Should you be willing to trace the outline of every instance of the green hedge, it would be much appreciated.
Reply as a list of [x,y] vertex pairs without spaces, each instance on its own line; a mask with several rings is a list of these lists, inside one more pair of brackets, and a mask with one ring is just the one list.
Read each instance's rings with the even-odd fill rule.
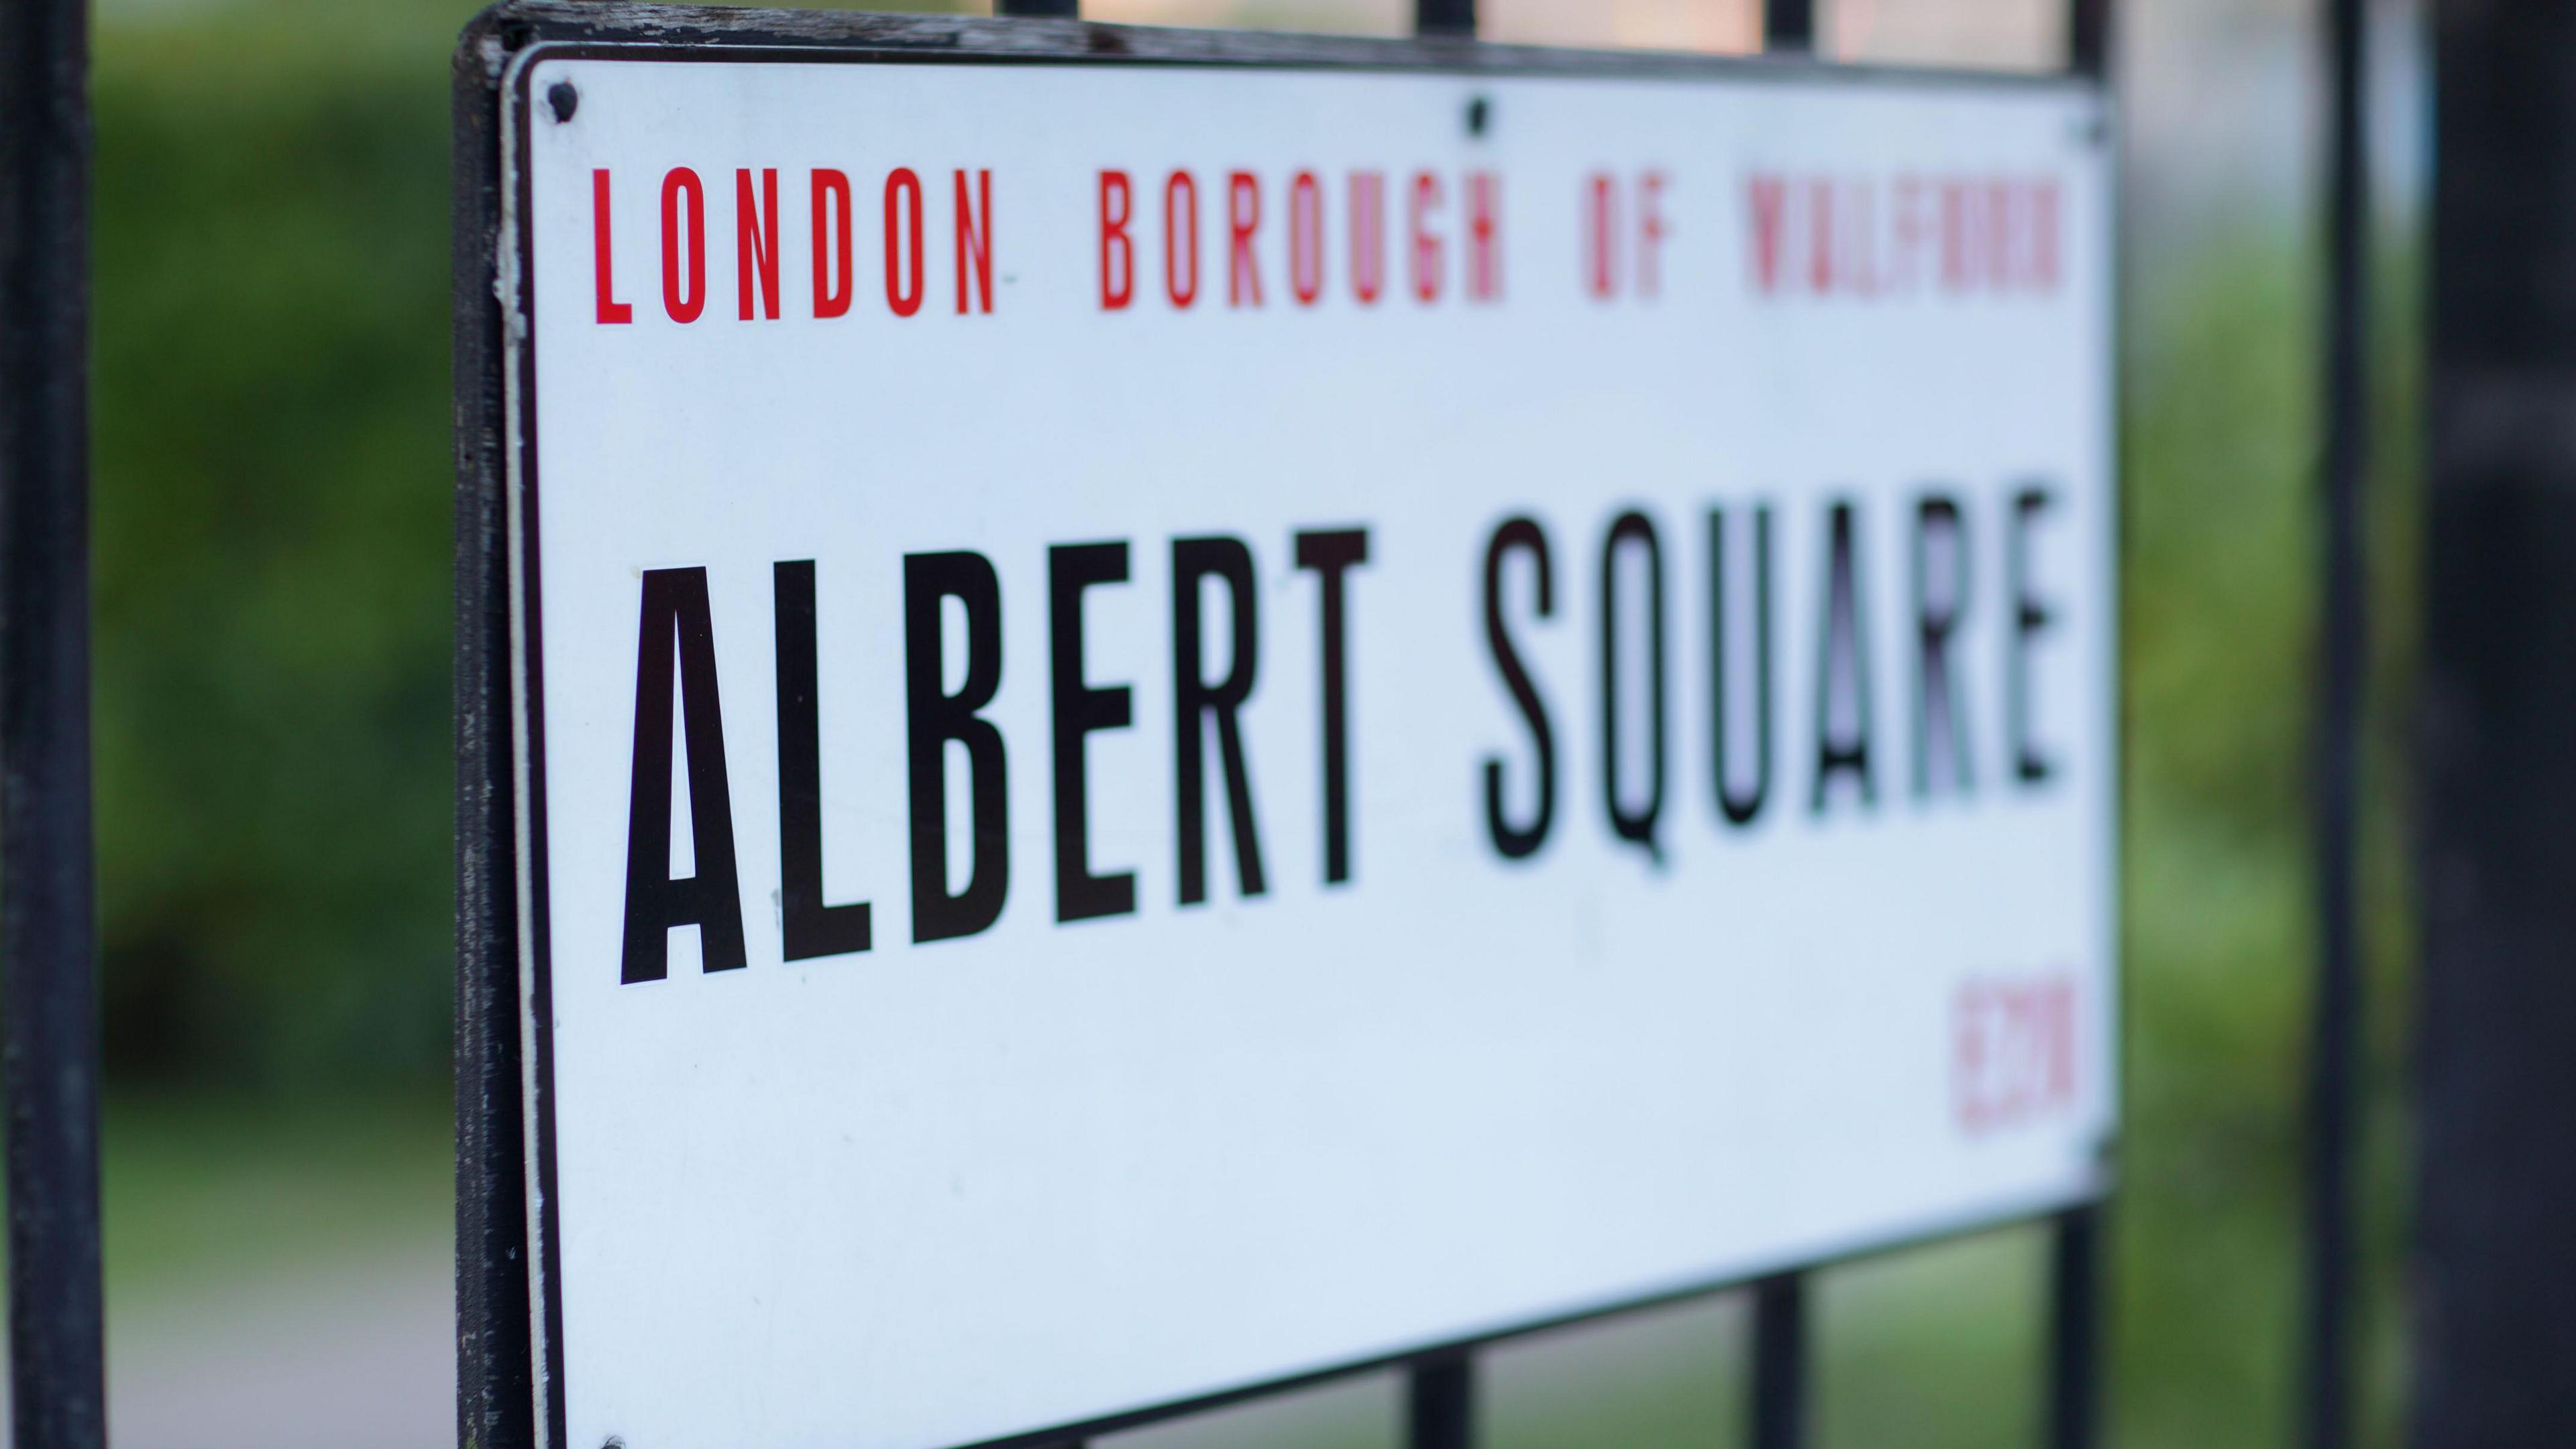
[[99,48],[94,421],[99,821],[109,1057],[119,1077],[287,1081],[438,1072],[445,1061],[449,986],[448,258],[445,72],[439,57],[344,49],[234,11],[157,27],[105,30]]

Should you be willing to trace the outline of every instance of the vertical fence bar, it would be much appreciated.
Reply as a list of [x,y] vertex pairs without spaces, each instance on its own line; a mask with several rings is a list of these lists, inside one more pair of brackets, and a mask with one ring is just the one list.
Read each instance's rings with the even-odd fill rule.
[[494,288],[501,234],[499,74],[511,27],[488,12],[465,28],[452,67],[453,359],[455,430],[454,744],[456,759],[456,972],[455,1045],[457,1443],[481,1449],[532,1449],[537,1442],[522,1073],[514,786],[513,707],[503,373],[505,318]]
[[88,202],[90,151],[85,0],[14,0],[0,12],[0,913],[0,1053],[7,1112],[6,1167],[13,1442],[21,1449],[95,1449],[104,1442],[97,1132],[98,1044],[91,805],[87,450]]
[[[1748,1436],[1752,1449],[1798,1449],[1805,1443],[1806,1357],[1806,1298],[1804,1274],[1792,1272],[1767,1277],[1754,1285]],[[1815,44],[1815,0],[1763,0],[1763,47],[1773,53],[1812,51]]]
[[[1797,1449],[1805,1440],[1805,1288],[1802,1274],[1785,1273],[1762,1280],[1754,1286],[1749,1439],[1754,1449]],[[1764,49],[1774,52],[1810,51],[1815,41],[1814,0],[1764,0]]]
[[2325,393],[2323,659],[2313,746],[2314,824],[2321,956],[2314,1007],[2308,1083],[2307,1285],[2303,1395],[2308,1449],[2343,1449],[2350,1441],[2351,1189],[2355,1062],[2360,1011],[2355,869],[2360,723],[2366,656],[2361,499],[2366,473],[2367,191],[2364,79],[2365,14],[2363,0],[2328,0],[2326,23],[2330,95]]
[[2070,70],[2079,75],[2100,79],[2108,78],[2110,65],[2112,13],[2111,0],[2069,0],[2067,11],[2068,66]]
[[[2089,1204],[2063,1213],[2052,1224],[2047,1360],[2045,1443],[2052,1449],[2092,1449],[2100,1440],[2103,1300],[2103,1207]],[[2066,0],[2067,67],[2070,73],[2108,84],[2112,77],[2113,0]]]
[[1806,1438],[1806,1368],[1807,1354],[1806,1295],[1804,1274],[1786,1273],[1759,1280],[1752,1289],[1754,1312],[1749,1437],[1753,1449],[1800,1449]]
[[[1474,1362],[1470,1351],[1416,1363],[1407,1376],[1406,1442],[1409,1449],[1470,1449],[1474,1442]],[[1414,27],[1417,37],[1474,40],[1477,28],[1476,0],[1415,0]]]
[[[1460,1353],[1418,1363],[1408,1373],[1407,1386],[1406,1441],[1409,1449],[1470,1449],[1474,1441],[1474,1366],[1471,1352]],[[1414,27],[1417,37],[1473,40],[1477,29],[1476,0],[1415,0]]]
[[1477,27],[1475,0],[1416,0],[1414,29],[1417,35],[1428,37],[1473,38]]
[[1753,1315],[1747,1436],[1751,1449],[1802,1449],[1807,1441],[1807,1289],[1805,1273],[1791,1272],[1766,1277],[1753,1285]]
[[2099,1440],[2100,1417],[2101,1231],[2102,1209],[2087,1205],[2062,1214],[2054,1224],[2049,1340],[2046,1442],[2050,1449],[2091,1449]]
[[2425,6],[2434,65],[2427,476],[2424,500],[2424,660],[2417,741],[2423,821],[2416,879],[2424,919],[2414,1039],[2419,1130],[2412,1180],[2409,1445],[2417,1449],[2576,1444],[2576,1294],[2576,1074],[2569,1071],[2569,1041],[2576,1038],[2576,980],[2566,943],[2576,939],[2576,732],[2576,488],[2568,422],[2576,407],[2576,207],[2576,128],[2550,121],[2576,92],[2576,0]]
[[1409,1375],[1407,1399],[1407,1449],[1470,1449],[1474,1441],[1474,1367],[1471,1355],[1462,1352],[1417,1364]]
[[1809,51],[1815,47],[1815,0],[1764,0],[1764,49],[1772,51]]
[[[1471,1353],[1462,1352],[1416,1364],[1409,1372],[1407,1386],[1406,1441],[1409,1449],[1470,1449],[1474,1441],[1474,1363]],[[1415,0],[1414,26],[1417,36],[1473,40],[1477,27],[1475,0]]]

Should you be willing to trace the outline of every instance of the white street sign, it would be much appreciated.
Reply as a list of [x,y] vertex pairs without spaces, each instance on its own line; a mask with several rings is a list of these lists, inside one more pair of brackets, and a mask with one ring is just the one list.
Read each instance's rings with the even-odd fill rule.
[[1495,1333],[2092,1198],[2116,1115],[2116,777],[2111,166],[2100,92],[2080,82],[1983,82],[1707,66],[1636,79],[1558,71],[876,62],[852,55],[541,46],[520,56],[505,127],[521,797],[542,1419],[559,1446],[940,1448],[1069,1425]]

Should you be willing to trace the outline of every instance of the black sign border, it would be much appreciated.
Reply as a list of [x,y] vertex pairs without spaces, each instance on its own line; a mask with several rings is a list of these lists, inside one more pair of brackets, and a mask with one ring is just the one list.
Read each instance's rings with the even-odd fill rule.
[[[504,251],[528,258],[528,73],[537,57],[660,61],[1093,65],[1727,81],[2075,92],[2113,109],[2105,81],[2072,72],[2000,72],[1829,64],[1798,56],[1715,56],[1503,46],[1449,38],[1377,39],[1112,26],[1074,21],[998,20],[548,0],[505,0],[480,13],[462,32],[453,61],[457,968],[456,997],[458,1442],[473,1449],[570,1449],[565,1436],[548,972],[531,276],[505,296]],[[1448,1359],[1477,1346],[1742,1287],[1738,1275],[1389,1355],[968,1446],[995,1449],[1058,1445],[1365,1373]],[[522,476],[530,927],[533,980],[522,1012],[517,670],[513,656],[509,481],[514,452]],[[2022,1217],[1981,1215],[1794,1267],[1816,1267],[2043,1217],[2108,1195],[2115,1144],[2106,1141],[2090,1197],[2034,1205]],[[541,1194],[536,1253],[530,1254],[527,1166],[534,1157]],[[530,1268],[543,1286],[544,1334],[535,1334]],[[510,436],[511,383],[520,397],[521,433]],[[2117,374],[2116,300],[2106,324]],[[505,210],[503,188],[513,174],[520,190]],[[2115,1038],[2111,1068],[2116,1081],[2124,1053]],[[508,377],[515,329],[519,375]],[[504,134],[518,137],[505,168]]]

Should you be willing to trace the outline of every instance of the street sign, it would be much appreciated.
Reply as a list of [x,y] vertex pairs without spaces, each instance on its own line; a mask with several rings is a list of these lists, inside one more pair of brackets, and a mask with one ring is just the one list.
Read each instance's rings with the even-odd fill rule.
[[1268,41],[947,24],[872,45],[537,42],[506,61],[494,293],[503,303],[508,556],[507,592],[525,1058],[534,1345],[542,1432],[576,1449],[825,1443],[927,1449],[1127,1421],[1165,1407],[1459,1343],[2092,1199],[2116,1116],[2116,748],[2111,161],[2099,86],[1354,42]]

